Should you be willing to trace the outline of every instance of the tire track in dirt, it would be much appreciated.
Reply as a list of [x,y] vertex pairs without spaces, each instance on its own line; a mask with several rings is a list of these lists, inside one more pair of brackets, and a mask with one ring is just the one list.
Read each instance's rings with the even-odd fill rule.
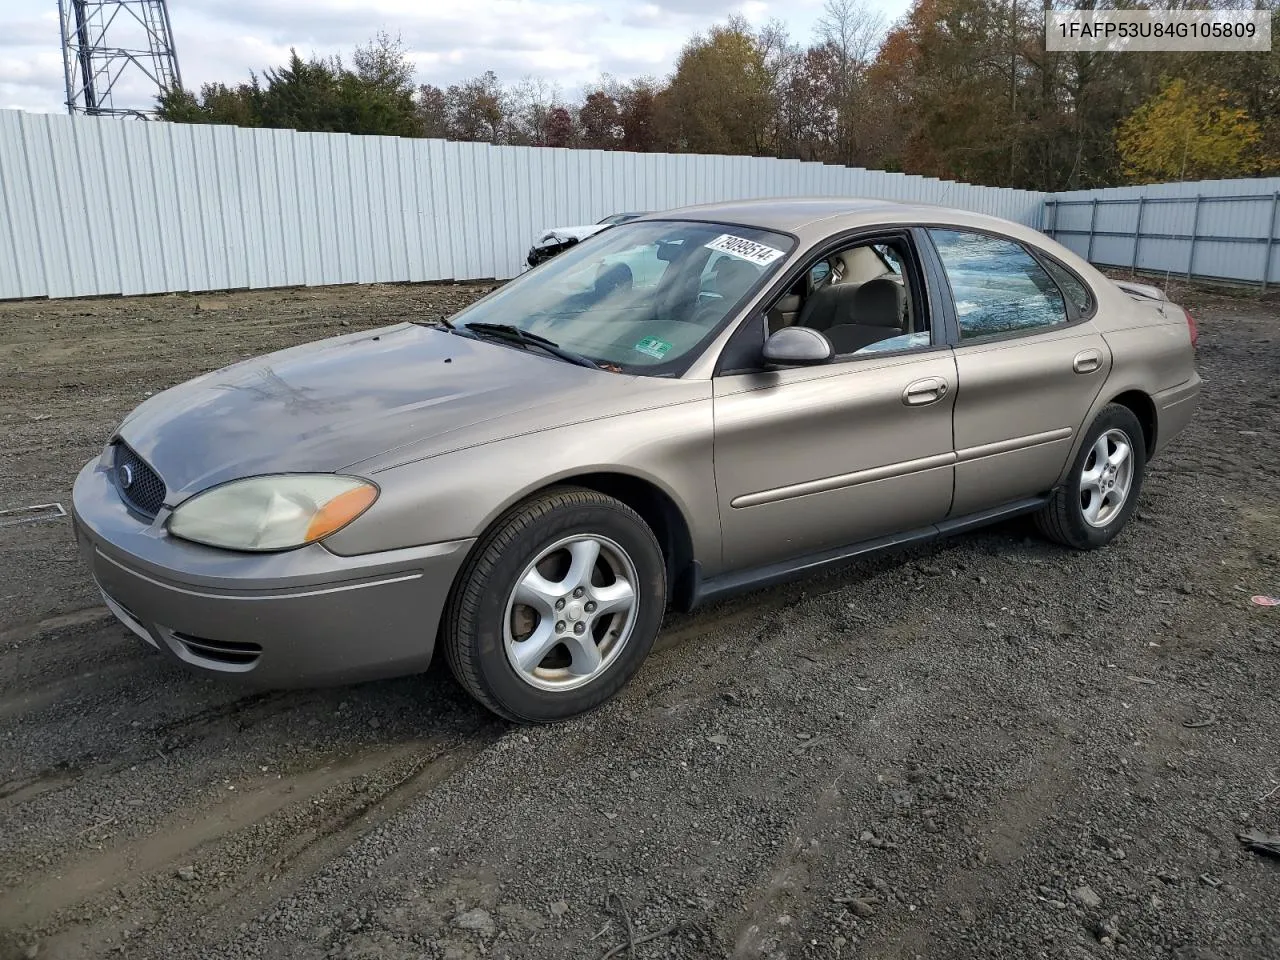
[[69,627],[93,624],[108,621],[112,616],[105,606],[98,605],[45,618],[34,622],[22,623],[0,629],[0,645],[36,639],[54,631]]
[[[157,748],[129,749],[104,760],[92,753],[62,761],[50,767],[0,782],[0,814],[45,794],[69,788],[89,776],[99,781],[140,763],[193,745],[213,735],[225,724],[231,724],[239,731],[247,730],[275,713],[270,707],[291,694],[281,691],[268,691],[213,705],[195,713],[159,723],[149,732],[162,741]],[[42,699],[26,698],[26,706],[45,707],[56,691],[45,691]],[[67,683],[84,682],[88,674],[68,678]],[[113,672],[123,673],[134,668],[126,663]],[[19,701],[15,701],[0,709],[1,717]]]
[[[180,808],[147,836],[86,851],[28,878],[21,888],[0,894],[0,929],[22,930],[53,957],[93,956],[128,931],[145,925],[145,935],[132,937],[128,955],[139,956],[153,937],[174,934],[175,920],[199,926],[203,932],[223,931],[280,897],[369,830],[446,779],[489,745],[498,733],[496,723],[468,738],[430,738],[341,758],[307,771],[260,780],[197,809]],[[155,926],[157,905],[175,901],[182,907],[169,913],[169,922]],[[191,866],[190,881],[173,880],[177,869]]]
[[0,801],[6,801],[8,805],[16,806],[33,799],[43,794],[61,789],[79,779],[80,773],[68,764],[62,764],[31,774],[0,782]]
[[[1049,817],[1060,812],[1059,806],[1079,770],[1061,740],[1036,758],[1027,757],[1028,774],[1022,786],[999,800],[998,808],[979,814],[971,828],[979,852],[972,863],[937,862],[930,911],[935,914],[977,912],[987,903],[997,900],[1004,889],[1020,881],[1011,868],[1029,853],[1030,840],[1045,828]],[[934,942],[938,931],[927,924],[919,923],[879,935],[863,946],[858,955],[873,960],[906,960],[933,955],[939,945]]]
[[790,911],[809,898],[807,894],[814,872],[814,850],[805,844],[804,837],[822,833],[843,814],[839,788],[840,782],[848,771],[848,763],[841,763],[835,778],[820,791],[809,808],[788,831],[789,836],[784,854],[775,864],[770,874],[746,906],[730,937],[732,960],[750,960],[771,954],[777,943],[769,927],[783,905]]

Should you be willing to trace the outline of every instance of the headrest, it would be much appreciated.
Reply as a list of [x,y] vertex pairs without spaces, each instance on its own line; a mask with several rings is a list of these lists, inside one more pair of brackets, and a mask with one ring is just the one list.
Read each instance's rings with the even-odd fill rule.
[[901,286],[893,280],[882,277],[870,281],[857,287],[854,302],[854,322],[861,325],[897,328],[902,327],[902,311],[904,300],[904,294]]
[[597,293],[605,294],[620,288],[631,288],[633,281],[633,273],[629,266],[623,263],[616,263],[601,271],[597,276],[594,285]]
[[726,298],[735,298],[743,293],[758,277],[759,271],[756,267],[746,261],[725,257],[716,264],[714,272],[714,282],[715,292]]

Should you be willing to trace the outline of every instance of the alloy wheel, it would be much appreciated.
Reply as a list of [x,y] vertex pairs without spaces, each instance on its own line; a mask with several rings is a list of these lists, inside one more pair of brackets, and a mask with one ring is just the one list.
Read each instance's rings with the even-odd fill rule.
[[611,539],[594,535],[579,535],[561,539],[541,551],[525,568],[508,597],[504,620],[504,648],[510,665],[522,680],[545,691],[564,691],[583,686],[607,670],[628,643],[636,621],[638,576],[633,562],[624,549]]
[[1104,527],[1111,523],[1124,507],[1131,489],[1134,473],[1134,460],[1130,437],[1122,430],[1112,427],[1097,438],[1084,464],[1079,483],[1080,505],[1085,522],[1094,527]]

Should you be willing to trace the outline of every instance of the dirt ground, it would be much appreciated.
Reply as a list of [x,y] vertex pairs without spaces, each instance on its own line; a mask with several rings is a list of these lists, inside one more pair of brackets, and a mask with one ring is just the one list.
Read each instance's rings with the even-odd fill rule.
[[[451,958],[1005,958],[1174,957],[1183,960],[1280,957],[1280,862],[1244,849],[1236,835],[1249,827],[1280,833],[1280,609],[1251,605],[1250,595],[1280,593],[1280,306],[1187,291],[1202,328],[1203,407],[1191,430],[1152,468],[1135,522],[1109,549],[1085,556],[1044,544],[1018,522],[670,620],[654,655],[620,698],[587,718],[551,728],[512,728],[474,706],[439,668],[422,677],[318,691],[260,693],[189,675],[154,654],[108,616],[77,558],[67,520],[0,526],[0,958]],[[420,285],[0,305],[0,509],[69,499],[72,478],[127,411],[150,393],[246,355],[405,317],[450,314],[477,288]]]

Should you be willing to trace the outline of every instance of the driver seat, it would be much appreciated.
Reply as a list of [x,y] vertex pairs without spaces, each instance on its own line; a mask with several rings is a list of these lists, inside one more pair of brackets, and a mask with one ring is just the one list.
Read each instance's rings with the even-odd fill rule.
[[594,282],[594,292],[601,300],[618,290],[629,291],[633,288],[633,273],[629,266],[623,263],[616,263],[600,271]]
[[802,308],[797,324],[823,332],[831,342],[836,354],[848,354],[878,341],[901,335],[904,331],[903,323],[905,296],[900,285],[885,276],[860,284],[837,284],[821,287],[810,296]]
[[[746,261],[725,257],[715,265],[710,278],[709,289],[699,294],[700,304],[688,321],[698,325],[709,326],[719,321],[755,282],[761,272],[758,268]],[[712,294],[710,298],[702,301],[703,293]]]
[[712,290],[726,301],[734,302],[747,290],[759,275],[760,270],[749,262],[726,257],[716,264],[713,273]]

